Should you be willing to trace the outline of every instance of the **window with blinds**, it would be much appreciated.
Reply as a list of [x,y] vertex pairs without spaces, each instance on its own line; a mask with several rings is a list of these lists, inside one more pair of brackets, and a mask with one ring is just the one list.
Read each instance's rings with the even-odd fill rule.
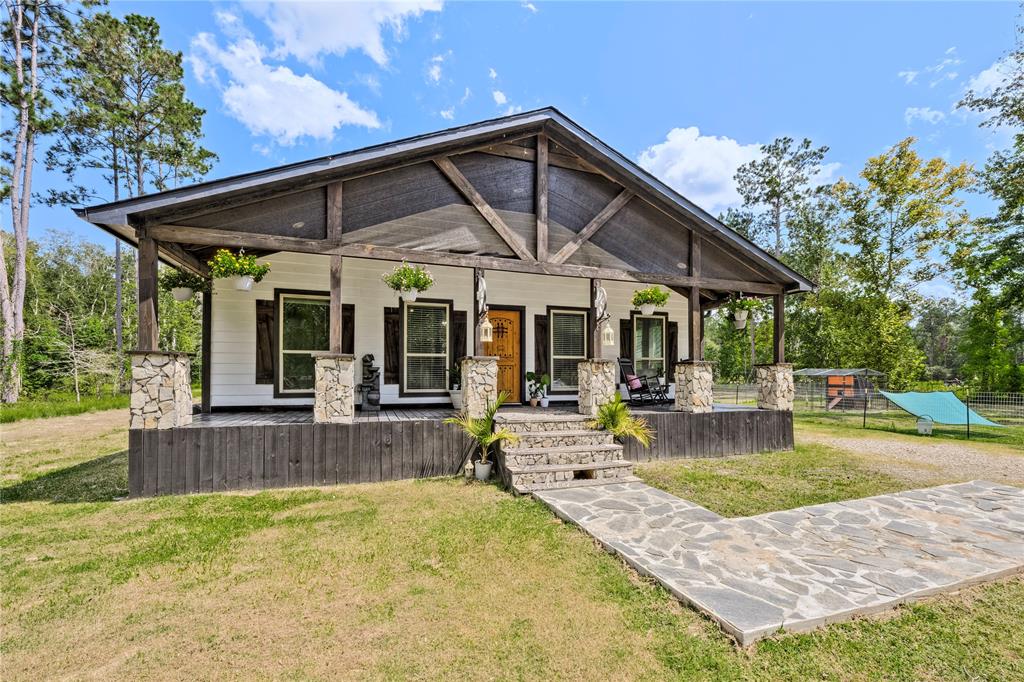
[[578,363],[586,358],[587,338],[587,313],[580,311],[551,311],[550,316],[550,328],[551,370],[552,390],[574,389],[578,387]]
[[665,316],[644,316],[636,315],[634,319],[634,337],[633,341],[635,369],[640,376],[659,377],[665,376],[666,356],[666,343]]
[[285,294],[279,298],[279,331],[280,347],[279,351],[280,381],[279,391],[283,393],[300,393],[312,391],[315,383],[315,361],[311,353],[329,350],[329,297]]
[[405,356],[404,361],[404,391],[409,392],[433,392],[447,390],[447,370],[450,364],[449,335],[449,308],[447,304],[415,303],[404,305]]

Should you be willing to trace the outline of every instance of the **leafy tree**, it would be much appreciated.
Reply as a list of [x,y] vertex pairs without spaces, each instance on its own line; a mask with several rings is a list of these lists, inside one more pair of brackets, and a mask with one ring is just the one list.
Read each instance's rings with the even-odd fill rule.
[[798,144],[790,137],[781,137],[761,147],[761,157],[740,166],[734,177],[738,190],[744,201],[744,209],[766,208],[766,213],[757,216],[750,234],[759,236],[772,235],[774,242],[774,256],[782,256],[784,241],[784,228],[789,216],[813,191],[811,183],[819,172],[828,147],[813,147],[812,142],[806,138]]
[[959,376],[963,359],[958,349],[958,344],[963,332],[964,307],[950,297],[941,299],[924,299],[919,307],[918,318],[913,328],[913,335],[918,345],[924,353],[928,379],[949,380]]
[[968,309],[959,348],[964,357],[962,372],[966,382],[980,390],[993,391],[1024,391],[1024,364],[1020,363],[1021,352],[1024,348],[1024,327],[1008,313],[997,298],[983,288],[974,291],[974,304]]
[[882,296],[891,300],[909,302],[915,299],[915,287],[936,277],[940,270],[930,253],[937,247],[948,247],[968,222],[968,215],[961,207],[960,193],[972,186],[973,172],[966,162],[953,167],[940,158],[923,160],[913,148],[914,138],[908,137],[879,156],[869,158],[860,174],[865,184],[859,186],[842,179],[835,186],[836,197],[845,214],[841,226],[843,243],[855,248],[849,258],[851,279],[861,293]]

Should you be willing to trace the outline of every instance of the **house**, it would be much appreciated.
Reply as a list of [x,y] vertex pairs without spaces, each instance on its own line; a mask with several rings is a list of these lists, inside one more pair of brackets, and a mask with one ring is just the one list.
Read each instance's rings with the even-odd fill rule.
[[[784,295],[813,289],[812,283],[731,230],[553,108],[545,108],[298,163],[82,209],[77,215],[139,248],[139,348],[134,352],[129,484],[133,495],[455,473],[462,462],[467,443],[441,420],[451,412],[449,368],[459,367],[467,411],[475,412],[502,389],[516,402],[526,400],[525,372],[549,373],[551,403],[590,415],[622,382],[614,358],[631,357],[641,372],[660,376],[674,401],[672,409],[650,410],[660,436],[653,451],[632,456],[696,456],[792,445],[792,375],[783,358]],[[702,355],[703,314],[738,293],[772,298],[775,313],[774,364],[762,368],[762,409],[731,413],[712,409],[711,372]],[[206,276],[208,259],[218,248],[243,249],[271,265],[270,275],[246,292],[221,279],[203,299],[202,411],[193,418],[188,376],[189,358],[158,349],[157,262]],[[429,266],[436,284],[414,302],[402,300],[382,283],[380,276],[402,260]],[[654,283],[672,291],[668,304],[652,315],[642,315],[629,303],[634,290]],[[379,369],[379,398],[361,385],[365,365]]]

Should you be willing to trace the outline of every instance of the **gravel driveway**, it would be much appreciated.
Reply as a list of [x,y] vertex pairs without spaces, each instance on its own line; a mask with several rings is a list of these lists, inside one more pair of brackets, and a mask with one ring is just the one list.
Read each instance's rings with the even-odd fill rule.
[[1024,483],[1024,454],[999,454],[958,442],[943,442],[923,439],[919,442],[893,438],[853,437],[834,436],[818,432],[802,430],[797,439],[842,449],[870,460],[873,467],[885,473],[929,484],[983,479],[995,482],[1020,485]]

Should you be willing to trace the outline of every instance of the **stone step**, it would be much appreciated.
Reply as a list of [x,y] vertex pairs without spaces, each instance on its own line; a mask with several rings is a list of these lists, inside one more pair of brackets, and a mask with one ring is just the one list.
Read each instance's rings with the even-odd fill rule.
[[601,481],[606,483],[621,482],[632,478],[633,466],[631,462],[623,460],[613,460],[605,462],[583,464],[515,467],[517,466],[506,466],[502,472],[506,485],[517,492],[529,492],[557,487],[569,487],[580,482]]
[[544,412],[539,409],[536,415],[531,413],[525,414],[497,415],[495,419],[496,423],[518,434],[545,431],[580,430],[588,429],[591,418],[586,416],[572,413],[566,413]]
[[531,431],[518,434],[520,439],[515,447],[522,448],[552,447],[610,444],[614,443],[614,436],[609,432],[590,429],[575,429],[571,430],[561,430]]
[[583,445],[544,447],[520,447],[502,448],[499,452],[499,464],[503,467],[586,465],[597,462],[620,460],[623,447],[614,443],[600,443]]
[[610,479],[577,479],[551,484],[536,485],[532,484],[521,485],[513,489],[517,494],[528,494],[539,491],[571,488],[607,485],[632,482],[642,482],[641,478],[631,475],[620,478]]

